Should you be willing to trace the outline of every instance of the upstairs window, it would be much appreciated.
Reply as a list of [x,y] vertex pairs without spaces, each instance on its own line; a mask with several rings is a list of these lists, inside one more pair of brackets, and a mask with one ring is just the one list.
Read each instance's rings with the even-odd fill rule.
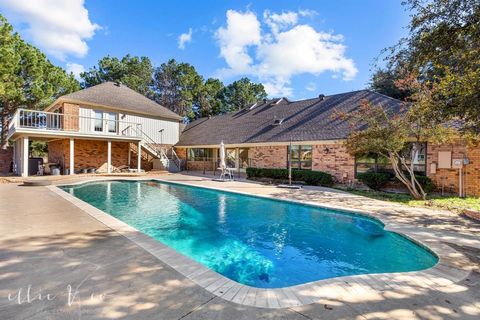
[[99,132],[103,132],[103,113],[104,112],[95,110],[94,113],[94,131]]

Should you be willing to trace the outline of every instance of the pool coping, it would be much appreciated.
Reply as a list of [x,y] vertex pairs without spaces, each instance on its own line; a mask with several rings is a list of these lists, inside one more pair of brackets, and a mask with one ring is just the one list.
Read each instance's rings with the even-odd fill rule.
[[[463,280],[470,274],[472,267],[469,260],[465,255],[442,243],[432,235],[426,235],[415,227],[397,223],[379,213],[370,212],[363,210],[354,210],[335,205],[319,204],[315,202],[281,198],[277,198],[271,195],[262,195],[210,186],[200,186],[186,182],[147,177],[141,177],[125,178],[114,177],[103,179],[88,179],[73,183],[63,183],[45,187],[71,203],[108,227],[114,230],[139,246],[184,276],[213,294],[225,300],[242,305],[265,308],[285,308],[317,303],[334,305],[340,302],[354,302],[360,299],[377,299],[387,291],[411,292],[412,291],[436,290],[440,287],[454,284]],[[325,279],[288,287],[267,289],[253,287],[236,282],[218,273],[156,240],[129,225],[59,188],[65,185],[75,185],[109,180],[128,181],[154,181],[196,187],[263,198],[283,201],[323,208],[333,209],[373,218],[381,222],[386,230],[395,232],[426,248],[435,254],[439,259],[436,265],[428,269],[419,271],[356,275]]]

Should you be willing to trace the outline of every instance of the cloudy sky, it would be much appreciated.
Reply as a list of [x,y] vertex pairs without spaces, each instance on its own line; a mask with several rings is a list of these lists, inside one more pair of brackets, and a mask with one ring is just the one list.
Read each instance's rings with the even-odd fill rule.
[[133,55],[148,56],[157,65],[171,58],[193,64],[204,77],[218,77],[227,83],[244,76],[263,83],[271,97],[288,96],[291,100],[360,89],[367,85],[374,60],[382,49],[395,43],[405,32],[408,16],[397,0],[285,1],[142,1],[112,0],[92,1],[74,0],[0,0],[0,12],[6,16],[26,40],[41,48],[53,62],[76,74],[94,65],[102,56],[109,55],[121,57],[128,53]]

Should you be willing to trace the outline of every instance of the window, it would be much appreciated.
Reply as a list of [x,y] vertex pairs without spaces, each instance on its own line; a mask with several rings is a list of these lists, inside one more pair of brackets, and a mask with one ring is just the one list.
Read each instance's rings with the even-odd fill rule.
[[[364,156],[356,157],[355,162],[355,176],[357,173],[372,172],[388,172],[393,173],[393,169],[389,159],[383,156],[374,154]],[[426,151],[427,147],[426,143],[420,144],[419,151],[415,159],[413,159],[414,168],[414,172],[419,175],[426,175]],[[408,164],[410,164],[410,154],[413,144],[410,144],[403,152],[405,155]]]
[[371,154],[366,156],[356,157],[355,162],[355,174],[359,173],[370,172],[393,172],[393,169],[389,161],[389,159],[380,155]]
[[[420,175],[425,175],[426,173],[426,156],[427,144],[423,143],[418,146],[418,151],[415,158],[413,159],[414,171],[415,172]],[[410,153],[412,149],[411,148],[413,147],[413,143],[404,151]],[[410,158],[411,157],[407,156],[407,163],[410,164]]]
[[290,152],[290,159],[292,168],[297,169],[311,169],[312,167],[312,146],[310,145],[292,145],[291,148],[289,146]]
[[239,167],[241,168],[245,168],[249,167],[248,148],[240,148],[239,151]]
[[213,157],[213,149],[207,148],[191,148],[189,149],[188,150],[187,159],[190,161],[204,161],[211,160]]
[[117,114],[115,113],[108,113],[108,132],[111,133],[116,133],[117,131],[117,123],[116,118],[117,120]]
[[94,110],[94,131],[99,132],[103,132],[103,112]]

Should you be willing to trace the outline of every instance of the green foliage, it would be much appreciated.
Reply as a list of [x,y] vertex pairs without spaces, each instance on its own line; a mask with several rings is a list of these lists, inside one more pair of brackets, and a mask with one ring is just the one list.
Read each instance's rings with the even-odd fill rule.
[[230,112],[240,110],[266,98],[267,96],[263,85],[254,83],[247,78],[242,78],[225,87],[223,91],[223,98],[224,108],[223,112]]
[[426,176],[421,176],[417,175],[416,178],[418,182],[419,182],[423,189],[426,193],[430,193],[434,191],[435,190],[435,186],[431,178],[430,178]]
[[153,69],[151,61],[148,57],[138,57],[127,54],[126,56],[121,59],[114,57],[106,56],[99,60],[98,65],[91,68],[87,71],[80,74],[84,82],[83,87],[90,87],[108,81],[119,82],[144,95],[151,95],[152,75]]
[[108,81],[119,82],[144,95],[154,100],[163,106],[190,120],[202,117],[213,116],[224,113],[238,110],[263,99],[267,96],[262,84],[254,84],[247,78],[243,78],[225,87],[219,79],[210,78],[205,81],[192,65],[188,63],[178,62],[172,59],[154,69],[149,58],[126,55],[123,59],[107,56],[101,59],[96,66],[81,74],[84,87],[90,87]]
[[44,141],[31,141],[30,143],[30,147],[31,153],[33,157],[43,157],[47,156],[48,152],[48,146],[46,142]]
[[186,117],[191,120],[195,118],[195,105],[198,105],[198,99],[203,89],[203,78],[197,72],[193,66],[187,63],[177,63],[176,60],[172,59],[165,63],[161,64],[160,67],[156,68],[153,75],[154,81],[154,100],[160,104],[182,116]]
[[[480,6],[478,0],[435,0],[431,1],[407,0],[403,2],[411,12],[411,17],[408,36],[400,40],[398,44],[390,49],[387,58],[389,70],[405,70],[404,74],[414,73],[417,79],[434,90],[428,105],[433,114],[438,114],[445,122],[454,119],[463,119],[463,131],[476,134],[480,133],[480,73],[480,65],[478,58],[480,54]],[[400,75],[400,80],[405,76]]]
[[411,92],[407,90],[403,90],[397,86],[396,81],[400,79],[401,77],[398,70],[384,69],[377,69],[372,76],[370,84],[370,89],[374,91],[402,101],[409,97],[411,94]]
[[[323,172],[319,171],[301,170],[292,170],[292,180],[297,181],[302,181],[309,185],[328,186],[333,186],[333,178],[330,174]],[[266,168],[254,168],[250,167],[246,169],[247,177],[250,178],[265,178],[283,180],[288,180],[288,169]]]
[[68,75],[63,69],[53,65],[46,57],[43,53],[33,46],[23,41],[4,17],[0,15],[0,103],[2,126],[1,139],[2,147],[7,146],[6,136],[10,117],[19,107],[23,107],[37,109],[42,109],[51,103],[59,96],[79,89],[79,84],[74,78],[72,74]]
[[410,195],[406,194],[390,193],[378,191],[368,191],[353,189],[349,189],[348,192],[355,194],[379,200],[400,203],[414,207],[423,207],[444,209],[460,213],[467,209],[480,211],[480,198],[476,197],[472,197],[460,198],[456,196],[447,196],[447,197],[436,195],[429,196],[426,200],[415,200]]
[[206,117],[221,114],[224,110],[222,99],[222,96],[224,88],[224,84],[220,80],[213,78],[208,78],[205,82],[198,98],[198,107],[196,113],[197,117]]
[[390,174],[386,173],[378,172],[367,172],[363,173],[357,173],[356,178],[370,188],[374,190],[379,190],[385,186],[391,179],[392,178]]
[[340,116],[349,120],[353,129],[349,135],[346,144],[347,148],[351,154],[358,156],[374,153],[388,158],[398,180],[405,185],[413,197],[418,199],[426,197],[422,186],[415,177],[413,164],[420,149],[420,144],[429,141],[443,142],[452,139],[451,131],[437,122],[435,118],[425,111],[431,96],[429,91],[416,81],[411,82],[420,88],[412,97],[416,100],[407,109],[399,112],[380,105],[374,105],[368,101],[363,101],[361,106],[355,111]]

